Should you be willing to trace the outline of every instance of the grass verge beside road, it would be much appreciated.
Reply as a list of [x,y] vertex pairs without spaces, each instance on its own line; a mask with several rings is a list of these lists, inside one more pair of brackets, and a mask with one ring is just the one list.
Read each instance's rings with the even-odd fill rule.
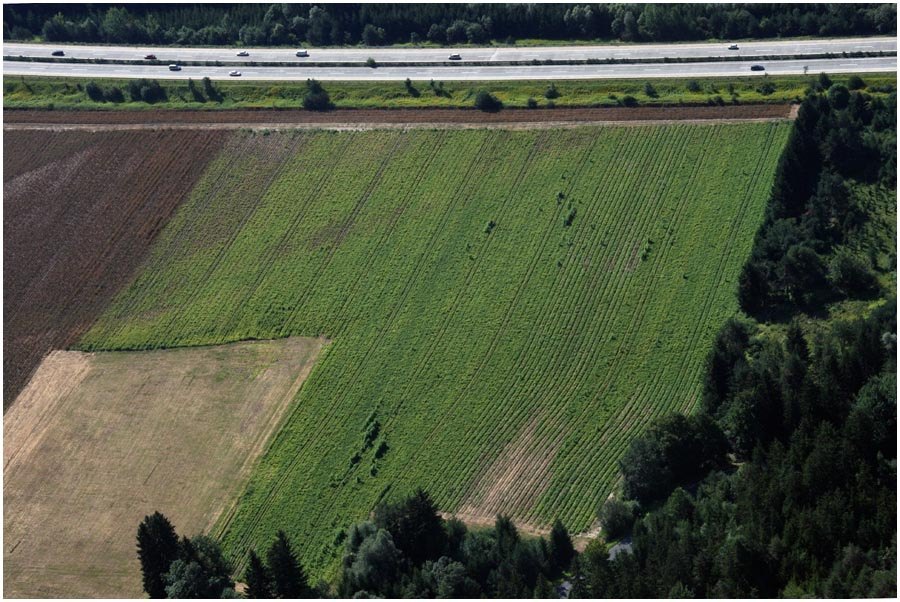
[[[478,90],[488,90],[509,107],[588,107],[642,105],[656,106],[785,103],[797,101],[817,78],[810,76],[756,76],[671,79],[649,81],[633,79],[553,81],[556,94],[550,90],[551,83],[545,81],[454,82],[323,82],[336,108],[353,109],[396,108],[471,108]],[[127,88],[130,80],[9,76],[4,78],[4,109],[127,110],[166,109],[198,110],[273,108],[297,109],[306,91],[306,82],[214,82],[208,90],[201,79],[195,80],[193,92],[187,81],[159,80],[166,99],[152,103],[131,100]],[[894,92],[896,88],[896,74],[862,74],[866,92],[873,94]],[[92,81],[107,91],[116,88],[123,92],[123,102],[92,101],[85,88]],[[836,83],[846,85],[852,75],[835,75],[830,78]]]

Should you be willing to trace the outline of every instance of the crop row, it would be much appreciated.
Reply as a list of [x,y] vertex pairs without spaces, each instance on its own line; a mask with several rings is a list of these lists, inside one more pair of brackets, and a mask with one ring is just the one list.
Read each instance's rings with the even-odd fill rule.
[[775,123],[520,131],[396,131],[239,134],[214,161],[162,236],[143,272],[81,343],[91,349],[165,347],[295,335],[324,335],[332,341],[302,389],[289,418],[271,444],[238,506],[217,525],[229,553],[238,560],[284,526],[302,543],[305,563],[320,573],[332,567],[344,526],[365,516],[379,499],[426,486],[442,508],[486,515],[502,510],[538,526],[558,516],[576,531],[591,524],[594,506],[616,486],[616,463],[628,441],[654,415],[693,407],[703,359],[715,326],[735,308],[733,283],[758,221],[787,125]]

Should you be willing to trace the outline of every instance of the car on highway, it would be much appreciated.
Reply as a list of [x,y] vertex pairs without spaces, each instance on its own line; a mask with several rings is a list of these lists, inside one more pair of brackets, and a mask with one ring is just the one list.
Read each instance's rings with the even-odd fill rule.
[[180,65],[176,64],[171,64],[167,66],[170,71],[181,71],[182,67]]
[[242,50],[236,54],[236,56],[241,57],[247,57],[249,56],[249,52],[245,50]]
[[229,72],[229,76],[236,77],[238,77],[242,75],[241,71],[237,70],[233,70]]
[[309,54],[307,50],[305,50],[301,49],[296,52],[296,56],[299,57],[309,57]]
[[732,44],[727,48],[730,50],[739,50],[739,46],[736,44]]
[[750,66],[751,71],[765,71],[765,67],[763,65],[759,64],[755,64]]
[[51,53],[52,56],[63,56],[65,55],[64,51],[60,50],[56,50]]
[[461,58],[460,54],[456,53],[452,53],[454,54],[450,54],[448,58],[450,60],[461,60]]
[[149,55],[145,55],[144,58],[146,60],[157,60],[157,58],[155,54],[147,54]]

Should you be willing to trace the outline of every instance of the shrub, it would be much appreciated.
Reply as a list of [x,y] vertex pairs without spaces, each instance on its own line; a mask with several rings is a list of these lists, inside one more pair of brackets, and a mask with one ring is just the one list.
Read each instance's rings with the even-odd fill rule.
[[407,93],[411,96],[416,98],[420,96],[420,92],[413,85],[409,77],[405,81],[405,86]]
[[87,83],[85,87],[85,91],[89,99],[96,102],[102,102],[105,100],[103,91],[101,87],[92,81]]
[[526,102],[526,106],[530,109],[534,109],[538,107],[538,102],[533,97],[529,97]]
[[554,99],[559,98],[560,94],[554,83],[551,83],[549,87],[546,90],[544,94],[545,98],[550,99]]
[[701,87],[699,83],[695,80],[691,80],[687,83],[686,87],[688,91],[694,93],[698,93],[701,91]]
[[867,262],[845,249],[839,249],[829,263],[828,280],[844,295],[851,296],[855,294],[864,294],[872,290],[877,284],[876,278]]
[[314,111],[327,111],[334,108],[330,100],[330,97],[318,81],[313,79],[307,79],[307,90],[303,98],[303,105],[304,109]]
[[611,498],[610,497],[601,507],[598,512],[598,518],[605,534],[607,540],[620,538],[630,532],[635,519],[634,504]]
[[474,106],[478,109],[485,112],[497,112],[503,107],[502,102],[496,97],[490,93],[482,90],[477,93],[475,99]]
[[847,87],[837,84],[839,85],[833,85],[829,90],[827,95],[832,107],[839,110],[845,109],[848,106],[850,98],[850,93]]
[[377,64],[373,57],[368,57],[365,62],[365,66],[372,68],[376,68]]
[[626,107],[635,107],[639,104],[636,98],[630,95],[622,96],[621,104]]
[[120,103],[125,101],[124,95],[121,89],[115,86],[105,91],[104,95],[105,101],[116,103]]
[[767,80],[757,88],[758,92],[763,95],[770,95],[775,92],[776,86],[770,81]]
[[645,94],[646,95],[651,98],[656,98],[658,95],[658,93],[654,86],[649,82],[646,82],[643,89]]
[[862,89],[867,86],[860,76],[856,75],[853,75],[848,78],[847,85],[848,90],[858,90]]

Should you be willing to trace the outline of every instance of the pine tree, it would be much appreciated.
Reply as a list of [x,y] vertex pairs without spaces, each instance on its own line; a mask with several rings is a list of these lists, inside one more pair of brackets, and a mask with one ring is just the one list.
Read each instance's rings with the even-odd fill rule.
[[569,534],[562,522],[557,518],[552,527],[550,537],[549,548],[550,560],[553,567],[557,570],[561,572],[568,569],[575,555],[575,551]]
[[177,559],[179,554],[179,544],[175,529],[167,518],[158,511],[152,515],[146,516],[138,527],[137,540],[138,554],[141,564],[143,586],[146,593],[152,598],[166,598],[165,583],[164,577],[173,561]]
[[256,599],[267,599],[273,597],[272,584],[272,578],[270,573],[254,550],[250,551],[249,565],[245,573],[244,579],[247,585],[245,593],[245,598]]
[[292,550],[289,540],[283,531],[279,531],[276,540],[269,549],[267,555],[267,561],[272,577],[274,596],[280,598],[305,598],[310,596],[307,578],[303,569]]

